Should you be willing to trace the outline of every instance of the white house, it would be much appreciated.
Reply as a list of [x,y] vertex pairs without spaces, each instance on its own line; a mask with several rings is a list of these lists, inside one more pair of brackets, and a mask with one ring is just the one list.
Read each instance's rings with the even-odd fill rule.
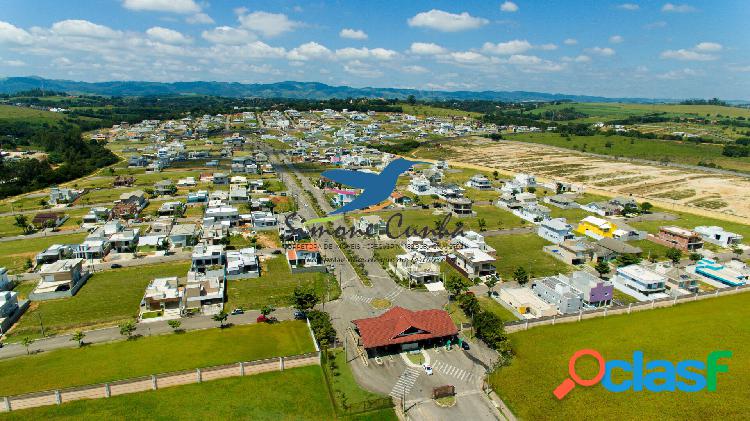
[[469,187],[481,190],[492,190],[492,185],[490,181],[487,177],[482,174],[476,174],[470,178],[465,184],[468,188]]
[[255,248],[250,247],[238,250],[226,251],[226,257],[227,261],[226,266],[226,278],[229,279],[254,278],[260,276],[260,266],[258,257]]
[[487,253],[477,248],[467,248],[455,250],[452,261],[457,269],[464,273],[469,278],[482,277],[495,274],[496,270],[494,264],[495,258]]
[[698,226],[693,230],[697,233],[706,241],[720,246],[726,248],[731,248],[742,243],[743,236],[732,232],[726,231],[721,227],[717,226]]
[[571,240],[575,238],[572,225],[568,224],[565,218],[556,218],[552,219],[548,219],[541,222],[537,231],[538,235],[546,240],[555,244],[559,244],[567,240]]
[[663,293],[666,288],[667,277],[638,264],[621,267],[618,267],[613,280],[619,282],[632,289],[642,294],[647,295],[655,293]]

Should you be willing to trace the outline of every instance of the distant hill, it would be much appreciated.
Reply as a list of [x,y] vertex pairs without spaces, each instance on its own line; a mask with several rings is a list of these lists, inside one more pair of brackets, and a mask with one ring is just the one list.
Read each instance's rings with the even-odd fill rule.
[[356,88],[345,86],[333,86],[316,82],[301,82],[289,81],[266,84],[244,84],[240,83],[203,81],[166,83],[137,81],[117,81],[93,83],[63,80],[54,80],[31,76],[32,77],[10,77],[0,79],[0,93],[7,94],[39,88],[52,91],[62,91],[75,94],[92,94],[108,96],[204,95],[235,97],[288,98],[299,99],[318,99],[360,97],[404,99],[411,95],[421,100],[471,100],[518,101],[543,101],[566,100],[582,102],[629,102],[633,103],[676,102],[672,100],[641,98],[611,98],[595,96],[519,91],[435,91],[389,88]]

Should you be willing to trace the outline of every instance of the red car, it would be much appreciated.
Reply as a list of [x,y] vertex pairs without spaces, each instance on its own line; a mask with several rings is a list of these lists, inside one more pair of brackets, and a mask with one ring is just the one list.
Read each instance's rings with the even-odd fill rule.
[[259,323],[264,323],[269,321],[269,319],[264,315],[262,314],[258,316],[256,320],[258,324]]

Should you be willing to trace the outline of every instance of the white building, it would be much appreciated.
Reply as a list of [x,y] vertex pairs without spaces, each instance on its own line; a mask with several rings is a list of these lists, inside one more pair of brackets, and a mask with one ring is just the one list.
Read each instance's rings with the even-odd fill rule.
[[721,227],[717,226],[698,226],[693,230],[702,237],[704,241],[718,245],[725,248],[731,248],[742,243],[743,236],[732,232],[726,231]]
[[254,278],[260,276],[260,266],[258,257],[255,248],[250,247],[226,252],[226,278],[229,279]]
[[546,240],[555,244],[559,244],[567,240],[571,240],[575,238],[572,225],[568,224],[565,218],[556,218],[552,219],[548,219],[541,222],[537,231],[538,235]]

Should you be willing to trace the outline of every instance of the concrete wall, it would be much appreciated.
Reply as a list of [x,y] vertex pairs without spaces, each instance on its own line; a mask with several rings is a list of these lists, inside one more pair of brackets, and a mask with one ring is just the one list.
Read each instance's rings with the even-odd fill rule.
[[281,371],[285,369],[320,364],[320,351],[311,353],[246,362],[241,362],[225,365],[146,376],[107,383],[83,386],[72,388],[37,392],[21,395],[0,398],[0,412],[50,405],[60,404],[81,399],[90,399],[107,398],[111,396],[155,390],[166,387],[176,386],[226,378],[242,376],[274,371]]

